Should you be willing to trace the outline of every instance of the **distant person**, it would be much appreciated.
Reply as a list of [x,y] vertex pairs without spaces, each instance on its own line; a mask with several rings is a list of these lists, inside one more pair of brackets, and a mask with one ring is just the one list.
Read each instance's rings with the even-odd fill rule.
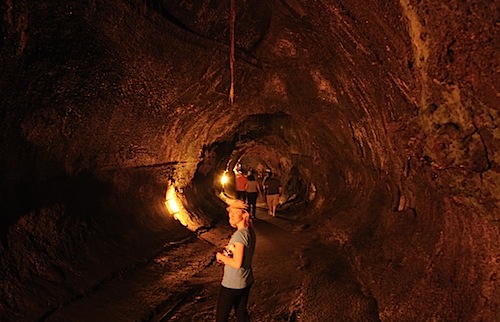
[[268,176],[264,179],[263,184],[264,189],[266,196],[266,200],[268,207],[270,216],[275,217],[277,207],[279,203],[279,198],[282,192],[282,187],[281,183],[278,179],[274,177],[272,172],[268,171]]
[[251,214],[251,218],[257,218],[256,215],[256,205],[258,196],[261,192],[260,186],[258,182],[258,181],[255,180],[255,176],[252,174],[248,176],[248,180],[245,188],[248,205],[248,210]]
[[254,281],[254,277],[252,269],[252,258],[254,253],[256,241],[255,233],[251,225],[249,214],[246,210],[247,206],[242,200],[235,200],[227,209],[229,216],[229,222],[232,227],[237,229],[231,237],[228,245],[223,253],[217,252],[216,257],[217,263],[224,263],[224,272],[218,297],[216,319],[217,322],[227,322],[232,308],[234,307],[236,315],[238,321],[249,321],[249,317],[247,309],[247,305],[250,289]]
[[246,202],[246,192],[245,187],[247,183],[248,180],[246,176],[245,176],[240,172],[238,172],[236,176],[236,191],[237,195],[236,198]]

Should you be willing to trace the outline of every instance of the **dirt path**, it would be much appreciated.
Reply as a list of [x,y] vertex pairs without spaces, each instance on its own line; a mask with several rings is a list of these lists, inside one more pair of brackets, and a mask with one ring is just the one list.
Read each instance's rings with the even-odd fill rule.
[[[299,235],[288,230],[294,226],[279,217],[272,218],[267,215],[265,210],[259,210],[257,215],[259,219],[254,221],[254,228],[256,232],[257,242],[253,263],[255,282],[251,290],[249,302],[249,310],[253,321],[289,321],[293,319],[294,302],[299,295],[303,274],[301,267],[300,253],[301,249]],[[223,269],[221,265],[215,263],[198,274],[189,281],[190,286],[197,291],[172,314],[163,321],[215,321],[215,308]],[[229,233],[225,242],[229,239]],[[235,321],[234,316],[231,321]]]
[[[216,228],[196,238],[174,245],[166,245],[165,250],[154,259],[126,275],[107,282],[90,295],[67,304],[49,316],[46,321],[84,322],[93,321],[214,321],[216,303],[223,271],[223,267],[215,261],[215,252],[226,244],[234,230],[227,225]],[[278,217],[274,218],[269,217],[265,210],[259,209],[257,215],[260,219],[254,221],[257,242],[253,265],[256,280],[250,294],[249,309],[253,321],[293,321],[294,300],[299,296],[303,273],[300,260],[301,242],[307,238],[301,238],[301,233],[293,232],[294,223]]]
[[[45,321],[56,322],[123,321],[149,321],[155,311],[169,307],[173,303],[177,303],[184,295],[190,291],[186,283],[192,276],[210,266],[212,261],[210,253],[214,251],[214,246],[201,240],[194,238],[175,245],[166,245],[164,251],[148,263],[135,269],[127,274],[106,282],[89,295],[65,305],[49,316]],[[185,258],[190,258],[187,262]]]

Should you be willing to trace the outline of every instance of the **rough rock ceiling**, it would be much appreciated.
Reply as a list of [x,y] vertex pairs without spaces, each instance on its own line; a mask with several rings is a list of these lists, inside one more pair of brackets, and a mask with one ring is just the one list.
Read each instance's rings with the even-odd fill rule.
[[[0,44],[1,166],[1,266],[5,276],[0,285],[4,296],[0,318],[4,321],[22,313],[36,319],[89,289],[112,272],[132,262],[161,241],[179,239],[189,234],[165,213],[163,204],[167,184],[174,185],[185,203],[194,229],[208,229],[223,219],[223,207],[213,191],[217,178],[232,160],[264,163],[275,170],[287,184],[286,196],[298,196],[292,207],[302,207],[308,202],[303,215],[314,221],[324,247],[344,247],[361,286],[377,300],[381,320],[437,319],[442,320],[492,320],[499,315],[499,261],[498,246],[499,233],[498,26],[499,3],[492,1],[387,1],[378,3],[362,1],[237,1],[236,24],[236,104],[228,104],[229,72],[229,1],[90,1],[40,1],[3,1]],[[118,261],[124,250],[117,244],[129,244],[127,262]],[[94,263],[108,262],[108,272],[97,270]],[[41,296],[49,298],[42,306],[37,299]],[[92,277],[83,282],[77,277],[83,275]]]

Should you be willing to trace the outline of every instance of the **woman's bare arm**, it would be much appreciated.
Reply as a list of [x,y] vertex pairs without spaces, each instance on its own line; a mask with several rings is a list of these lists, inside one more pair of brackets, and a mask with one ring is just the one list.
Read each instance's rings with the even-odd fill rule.
[[244,252],[244,246],[242,243],[236,242],[234,244],[233,256],[232,258],[224,255],[222,253],[218,252],[216,256],[217,261],[228,265],[236,269],[237,269],[241,268],[243,260]]

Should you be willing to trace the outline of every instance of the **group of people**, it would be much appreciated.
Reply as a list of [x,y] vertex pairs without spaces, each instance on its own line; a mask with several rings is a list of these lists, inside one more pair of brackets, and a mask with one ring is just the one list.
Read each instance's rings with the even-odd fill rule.
[[[254,281],[252,266],[252,260],[256,243],[256,236],[252,226],[250,210],[254,218],[256,210],[256,201],[261,188],[252,172],[246,177],[242,175],[236,178],[237,198],[227,208],[230,225],[236,229],[224,250],[216,253],[216,259],[218,263],[224,264],[224,271],[217,303],[216,322],[227,322],[233,307],[238,321],[250,321],[247,308],[250,289]],[[262,184],[269,208],[269,214],[274,217],[282,189],[281,182],[268,171],[268,176],[264,179]]]
[[239,172],[236,178],[236,190],[237,198],[248,203],[248,210],[251,215],[251,218],[256,218],[256,206],[258,195],[264,193],[269,210],[268,213],[270,216],[275,217],[277,207],[279,204],[279,198],[282,192],[282,186],[280,180],[273,176],[273,173],[269,171],[267,175],[262,182],[262,190],[258,181],[257,181],[253,172],[249,172],[248,177]]

